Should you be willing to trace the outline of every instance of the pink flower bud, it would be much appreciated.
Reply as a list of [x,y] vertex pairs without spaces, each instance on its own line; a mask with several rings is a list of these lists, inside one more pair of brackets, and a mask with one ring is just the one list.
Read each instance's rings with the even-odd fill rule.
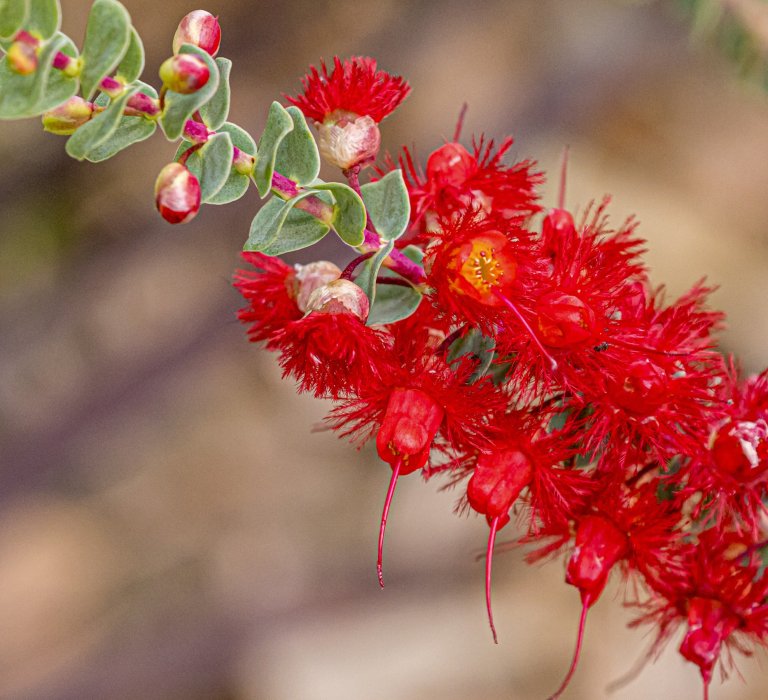
[[6,59],[12,71],[21,75],[28,75],[34,73],[37,69],[38,65],[39,41],[37,38],[25,31],[20,31],[7,51]]
[[89,102],[78,96],[74,96],[62,104],[44,113],[42,118],[43,130],[59,135],[69,135],[73,133],[82,125],[91,119],[94,109],[93,103]]
[[196,92],[208,82],[210,75],[208,67],[200,57],[189,54],[180,54],[171,57],[164,62],[159,69],[159,75],[165,88],[174,92],[182,94],[190,94]]
[[306,302],[307,312],[314,312],[334,314],[352,314],[364,323],[367,319],[369,311],[369,301],[364,291],[357,285],[349,280],[337,279],[329,283],[319,287],[313,291]]
[[318,126],[318,145],[321,155],[330,163],[344,169],[348,169],[356,165],[365,166],[374,160],[379,151],[381,136],[377,123],[369,116],[359,116],[349,113],[342,114],[334,113]]
[[198,47],[215,57],[218,52],[221,36],[221,29],[217,18],[204,10],[196,10],[186,15],[180,22],[173,39],[173,53],[177,55],[183,43],[187,43]]
[[201,192],[200,185],[196,177],[184,166],[176,161],[165,166],[159,174],[155,184],[156,207],[164,219],[172,224],[189,222],[197,213],[201,202]]
[[308,310],[309,300],[315,290],[339,278],[342,272],[338,266],[331,262],[325,261],[318,261],[303,265],[296,265],[296,271],[295,278],[297,285],[297,292],[295,296],[296,303],[299,309],[305,314]]

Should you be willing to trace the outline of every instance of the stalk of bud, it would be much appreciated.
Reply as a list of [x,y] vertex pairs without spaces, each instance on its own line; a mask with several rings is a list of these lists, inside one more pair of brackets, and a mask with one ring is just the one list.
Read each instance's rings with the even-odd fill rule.
[[78,128],[91,119],[94,111],[94,105],[78,96],[74,96],[62,104],[43,114],[42,121],[44,130],[57,135],[69,135],[75,132]]
[[328,162],[346,170],[358,165],[363,167],[374,161],[379,151],[381,136],[377,123],[369,115],[359,116],[352,113],[338,111],[326,118],[318,127],[318,147],[321,154]]
[[200,185],[196,177],[184,166],[179,163],[175,162],[167,165],[161,170],[155,184],[155,194],[156,208],[164,219],[170,223],[187,223],[196,215],[200,207],[201,199],[201,192]]
[[191,44],[200,48],[213,57],[217,56],[221,38],[221,29],[217,17],[204,10],[196,10],[187,14],[180,22],[173,38],[173,53],[178,54],[181,47],[184,43]]
[[208,82],[210,75],[208,67],[200,57],[189,54],[179,54],[169,58],[160,66],[159,75],[166,89],[181,94],[190,94],[196,92]]

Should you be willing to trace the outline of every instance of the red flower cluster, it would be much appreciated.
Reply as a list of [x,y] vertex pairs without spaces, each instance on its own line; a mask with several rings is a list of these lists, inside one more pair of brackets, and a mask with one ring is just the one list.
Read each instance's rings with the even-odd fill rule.
[[[501,161],[512,141],[505,139],[497,150],[480,138],[467,150],[456,138],[431,154],[422,172],[408,150],[400,157],[411,203],[410,228],[398,245],[409,243],[423,265],[417,280],[398,277],[395,266],[378,279],[378,287],[401,284],[423,294],[416,311],[376,325],[368,325],[368,299],[354,281],[370,251],[342,272],[329,262],[292,267],[262,254],[245,254],[258,271],[237,273],[236,285],[249,304],[239,313],[253,340],[264,341],[302,391],[337,400],[328,420],[333,429],[360,444],[371,437],[392,473],[380,524],[377,565],[380,582],[384,531],[397,478],[420,470],[426,479],[437,475],[465,488],[457,510],[482,514],[489,523],[486,575],[487,614],[495,637],[490,601],[491,562],[497,532],[514,520],[520,542],[532,546],[531,559],[568,552],[566,581],[581,592],[582,612],[574,662],[555,698],[563,692],[575,669],[587,612],[598,600],[614,568],[638,592],[643,621],[657,623],[661,642],[678,622],[689,625],[680,652],[700,668],[706,691],[722,649],[743,649],[744,640],[764,644],[768,637],[768,577],[760,558],[768,549],[765,501],[768,484],[768,373],[742,381],[714,347],[723,316],[707,307],[708,288],[699,283],[671,304],[650,284],[633,220],[611,229],[604,200],[576,217],[562,203],[540,219],[537,189],[543,178],[529,160],[507,166]],[[409,90],[403,81],[378,71],[372,60],[355,58],[305,78],[305,95],[290,100],[317,122],[334,121],[340,112],[380,120],[400,103]],[[398,166],[388,157],[378,175]]]

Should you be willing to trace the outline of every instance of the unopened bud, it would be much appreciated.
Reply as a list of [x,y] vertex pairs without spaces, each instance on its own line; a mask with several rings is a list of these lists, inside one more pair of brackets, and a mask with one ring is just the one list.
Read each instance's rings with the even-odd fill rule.
[[298,285],[298,291],[296,295],[296,303],[299,309],[303,312],[307,312],[308,308],[309,300],[315,290],[339,278],[342,272],[338,266],[331,262],[327,261],[318,261],[303,265],[297,265],[295,278]]
[[369,116],[359,116],[349,113],[340,115],[337,113],[328,117],[325,122],[318,126],[318,145],[321,155],[330,163],[346,170],[357,165],[365,166],[375,159],[379,151],[381,136],[377,123]]
[[57,135],[69,135],[75,132],[78,128],[91,119],[94,111],[94,105],[78,96],[73,96],[62,104],[44,113],[42,118],[42,122],[44,130]]
[[162,169],[155,183],[155,189],[156,207],[163,218],[171,224],[188,222],[196,215],[200,207],[201,199],[201,192],[200,185],[196,177],[184,166],[176,162],[167,165]]
[[218,52],[221,36],[221,30],[218,19],[205,10],[196,10],[186,15],[180,22],[173,39],[173,53],[177,55],[183,43],[187,43],[199,47],[214,58]]
[[210,72],[208,67],[200,57],[190,54],[179,54],[169,58],[160,66],[159,75],[165,88],[171,91],[182,94],[190,94],[196,92],[206,84],[210,77]]
[[363,290],[353,282],[343,279],[338,279],[316,289],[310,296],[306,304],[308,312],[314,312],[334,314],[352,314],[363,322],[367,320],[369,309],[369,301]]
[[462,187],[466,181],[476,173],[478,166],[476,158],[469,153],[464,146],[455,142],[445,144],[432,153],[428,159],[426,169],[427,179],[434,189],[440,189],[447,186]]
[[255,157],[235,147],[234,148],[232,165],[235,171],[240,174],[250,177],[254,172],[256,160]]
[[6,59],[11,70],[20,75],[28,75],[34,73],[37,69],[38,65],[39,41],[36,37],[25,31],[20,31],[15,37],[13,42],[7,50]]

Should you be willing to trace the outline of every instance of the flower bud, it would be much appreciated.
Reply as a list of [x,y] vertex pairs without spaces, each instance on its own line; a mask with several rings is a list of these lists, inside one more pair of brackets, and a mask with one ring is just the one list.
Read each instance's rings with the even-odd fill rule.
[[343,169],[348,169],[357,165],[364,166],[373,161],[378,153],[380,145],[381,137],[377,123],[369,116],[359,116],[349,113],[335,113],[318,126],[318,143],[319,151],[326,161]]
[[295,296],[296,304],[301,311],[307,313],[310,298],[315,290],[336,280],[340,277],[342,271],[334,263],[326,261],[317,261],[304,265],[296,265],[296,271],[295,278],[297,285],[297,292]]
[[597,336],[597,320],[594,311],[578,297],[559,291],[552,291],[543,295],[536,303],[536,311],[538,323],[539,336],[544,344],[554,347],[563,348],[577,345],[591,340]]
[[196,177],[184,166],[176,161],[165,166],[159,174],[155,184],[156,207],[164,219],[172,224],[189,222],[197,213],[201,202],[201,192],[200,185]]
[[701,597],[692,597],[688,605],[688,628],[679,650],[684,657],[698,666],[706,684],[710,682],[713,668],[719,657],[722,644],[738,626],[739,620],[733,615],[717,600]]
[[349,280],[337,279],[329,283],[319,287],[311,293],[306,303],[307,312],[314,312],[334,314],[352,314],[364,323],[367,319],[369,311],[369,301],[362,288]]
[[78,128],[91,119],[94,109],[93,103],[89,102],[78,96],[73,96],[62,104],[44,113],[42,118],[43,130],[59,135],[69,135],[75,132]]
[[29,75],[35,72],[38,66],[39,40],[34,36],[25,31],[20,31],[16,36],[7,51],[6,58],[11,70],[20,75]]
[[177,55],[183,43],[187,43],[199,47],[214,58],[218,52],[221,36],[221,30],[218,19],[205,10],[196,10],[186,15],[180,22],[173,39],[173,53]]
[[179,54],[169,58],[160,66],[159,75],[165,88],[174,92],[182,94],[190,94],[196,92],[206,84],[210,77],[210,72],[208,67],[200,57],[190,54]]
[[433,190],[438,190],[448,186],[461,187],[477,170],[477,160],[459,143],[454,142],[445,144],[433,152],[428,159],[426,169],[427,178]]

